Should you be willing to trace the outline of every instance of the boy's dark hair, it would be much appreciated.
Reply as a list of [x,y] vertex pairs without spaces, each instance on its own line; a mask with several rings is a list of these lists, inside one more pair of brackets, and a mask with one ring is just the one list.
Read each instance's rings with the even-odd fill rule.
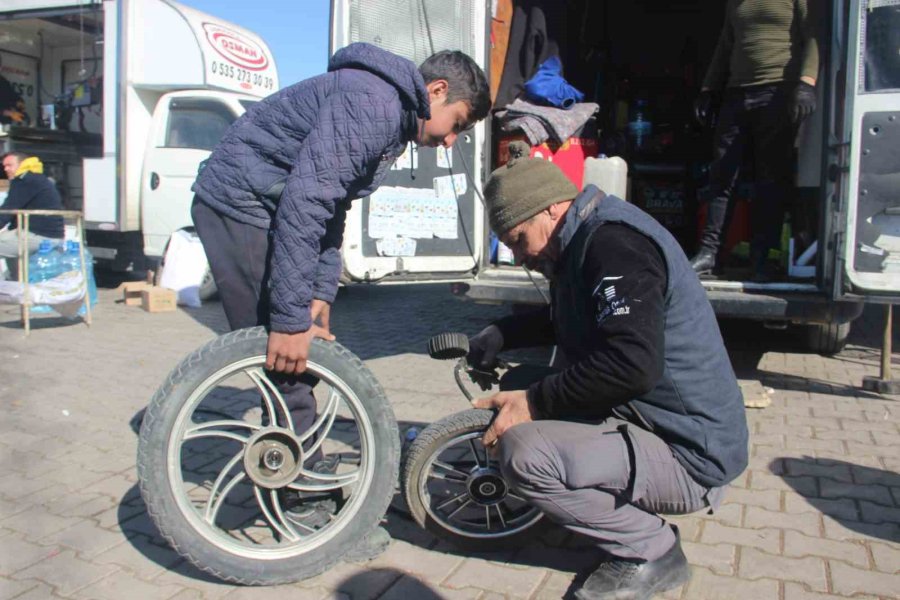
[[473,123],[486,117],[491,107],[489,84],[483,71],[472,58],[460,51],[442,50],[429,57],[419,66],[419,70],[426,84],[439,79],[445,79],[448,83],[448,91],[447,102],[452,103],[460,100],[466,102],[470,109],[470,122]]

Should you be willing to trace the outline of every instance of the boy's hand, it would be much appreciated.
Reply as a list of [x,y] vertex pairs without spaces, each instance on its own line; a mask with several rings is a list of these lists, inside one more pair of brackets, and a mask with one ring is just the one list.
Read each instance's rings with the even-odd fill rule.
[[[313,299],[311,305],[311,318],[314,323],[318,322],[322,329],[323,329],[330,334],[330,311],[331,305],[323,300]],[[334,339],[333,335],[331,338],[325,338],[328,339]]]
[[267,348],[266,369],[280,373],[298,375],[306,370],[310,344],[313,338],[317,337],[329,340],[334,340],[334,336],[326,329],[313,324],[308,331],[296,333],[269,332]]
[[538,415],[527,399],[527,394],[525,390],[516,390],[500,392],[489,397],[477,399],[471,403],[475,408],[492,409],[499,409],[490,426],[485,433],[482,439],[482,443],[489,448],[493,447],[507,430],[516,425],[534,421]]

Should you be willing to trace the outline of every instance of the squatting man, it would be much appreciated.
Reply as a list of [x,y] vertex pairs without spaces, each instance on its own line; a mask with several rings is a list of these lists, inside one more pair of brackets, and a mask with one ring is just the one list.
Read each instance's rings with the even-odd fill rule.
[[470,340],[469,363],[485,371],[494,368],[498,351],[520,347],[556,344],[566,365],[563,369],[522,365],[507,372],[496,395],[474,401],[475,407],[498,409],[482,441],[496,453],[503,474],[514,491],[541,509],[554,522],[589,539],[606,557],[574,594],[579,600],[645,599],[689,581],[690,569],[681,547],[678,529],[659,515],[717,509],[727,484],[745,469],[748,459],[748,431],[741,392],[703,287],[676,240],[647,213],[590,185],[580,192],[553,163],[527,157],[527,146],[512,144],[510,162],[493,173],[484,189],[491,227],[513,253],[517,263],[544,274],[550,282],[552,304],[531,314],[514,315],[498,320]]

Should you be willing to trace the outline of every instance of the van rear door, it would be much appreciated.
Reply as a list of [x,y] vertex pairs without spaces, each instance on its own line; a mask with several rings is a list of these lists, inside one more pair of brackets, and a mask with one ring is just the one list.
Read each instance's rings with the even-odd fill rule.
[[[445,280],[469,277],[474,274],[484,243],[484,210],[474,188],[480,188],[484,157],[485,124],[481,123],[460,135],[454,147],[448,151],[409,145],[374,195],[354,201],[347,218],[342,251],[345,278],[351,281],[408,280]],[[458,49],[470,55],[483,67],[485,63],[485,3],[474,0],[332,0],[332,20],[331,53],[353,42],[368,42],[405,57],[418,64],[433,53],[443,49]]]
[[900,60],[900,4],[893,0],[849,0],[849,11],[843,12],[844,2],[834,3],[835,31],[847,31],[847,45],[841,48],[840,36],[836,36],[832,55],[846,58],[846,83],[839,146],[843,146],[839,153],[840,162],[832,167],[830,175],[845,182],[839,189],[844,215],[844,232],[837,237],[839,259],[835,263],[835,295],[852,294],[873,299],[879,297],[896,300],[900,295]]

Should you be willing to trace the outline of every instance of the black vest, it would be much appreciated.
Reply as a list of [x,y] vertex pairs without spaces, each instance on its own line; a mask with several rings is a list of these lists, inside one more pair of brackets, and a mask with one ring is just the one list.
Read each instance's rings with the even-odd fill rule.
[[697,482],[710,487],[724,485],[739,475],[748,464],[748,431],[742,395],[706,293],[678,243],[658,222],[646,213],[614,196],[606,196],[590,184],[575,200],[568,212],[560,236],[562,257],[552,289],[554,325],[558,344],[570,363],[578,362],[591,351],[590,336],[594,335],[592,293],[582,276],[585,254],[592,235],[604,235],[601,226],[608,223],[624,224],[650,238],[661,251],[666,264],[668,279],[665,296],[665,366],[663,375],[650,392],[631,401],[621,412],[627,419],[648,427],[670,445],[679,461]]

